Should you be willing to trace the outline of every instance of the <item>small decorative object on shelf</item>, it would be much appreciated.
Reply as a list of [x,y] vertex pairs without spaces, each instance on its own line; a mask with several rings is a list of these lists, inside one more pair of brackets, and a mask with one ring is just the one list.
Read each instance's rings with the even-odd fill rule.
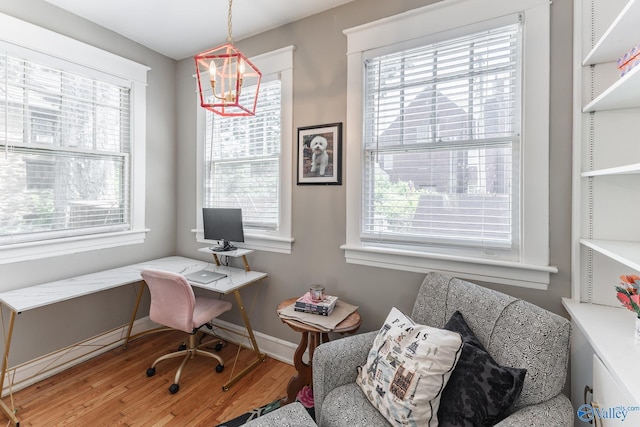
[[636,275],[620,275],[621,282],[619,286],[616,286],[617,296],[618,300],[628,309],[634,312],[636,316],[634,331],[635,343],[640,346],[640,277]]
[[617,61],[617,67],[620,73],[620,77],[622,77],[632,69],[636,66],[640,64],[640,44],[635,46],[634,46],[621,57]]
[[323,300],[324,298],[325,287],[319,284],[315,284],[310,287],[310,293],[311,297],[314,302],[319,302]]

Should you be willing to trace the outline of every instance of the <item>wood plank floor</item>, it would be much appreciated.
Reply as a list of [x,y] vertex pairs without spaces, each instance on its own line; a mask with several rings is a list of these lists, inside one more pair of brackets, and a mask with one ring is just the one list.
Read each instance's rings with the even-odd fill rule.
[[[178,392],[172,395],[167,389],[173,382],[176,371],[182,359],[178,358],[160,362],[153,377],[146,377],[146,371],[157,357],[176,350],[186,334],[172,331],[148,335],[130,343],[127,350],[119,347],[13,394],[14,407],[21,426],[215,426],[247,411],[286,396],[286,387],[295,370],[293,366],[268,358],[225,392],[221,388],[230,378],[237,347],[230,343],[219,352],[225,361],[225,370],[221,373],[215,373],[216,360],[197,356],[188,362],[183,371]],[[255,359],[252,352],[244,349],[240,353],[235,373]],[[5,397],[4,402],[12,408],[11,398]],[[0,426],[7,417],[0,414]]]

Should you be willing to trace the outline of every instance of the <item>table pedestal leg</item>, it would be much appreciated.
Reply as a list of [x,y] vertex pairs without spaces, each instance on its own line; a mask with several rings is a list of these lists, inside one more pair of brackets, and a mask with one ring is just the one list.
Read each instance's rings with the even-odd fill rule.
[[[287,397],[281,400],[281,406],[294,402],[300,390],[307,385],[312,386],[312,365],[313,355],[316,347],[324,342],[329,342],[328,334],[316,332],[301,332],[301,340],[294,354],[294,364],[297,374],[292,377],[287,386]],[[309,363],[304,363],[303,358],[306,349],[309,349]]]

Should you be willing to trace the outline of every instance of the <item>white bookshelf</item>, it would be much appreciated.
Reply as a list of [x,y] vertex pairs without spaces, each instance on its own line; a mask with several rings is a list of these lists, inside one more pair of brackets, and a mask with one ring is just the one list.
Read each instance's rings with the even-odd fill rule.
[[[620,78],[610,70],[616,67],[616,60],[632,47],[640,43],[640,0],[577,0],[575,4],[574,37],[575,63],[574,78],[576,82],[574,125],[574,163],[578,172],[574,172],[574,252],[572,298],[578,301],[586,295],[598,295],[598,292],[584,292],[584,287],[612,287],[620,274],[628,274],[628,268],[640,273],[640,237],[640,215],[627,215],[611,207],[633,205],[635,200],[640,200],[640,152],[632,147],[638,144],[637,131],[621,128],[633,126],[640,121],[640,65]],[[602,272],[596,270],[600,264],[612,265],[611,263],[597,262],[597,257],[604,257],[620,264],[620,271]],[[608,283],[599,283],[597,279],[610,276]],[[612,167],[599,168],[593,166],[601,164]]]
[[[600,360],[615,384],[614,389],[640,403],[640,373],[629,372],[628,361],[640,359],[640,346],[635,345],[633,333],[636,315],[619,304],[615,297],[615,286],[623,274],[640,274],[640,215],[635,214],[640,208],[640,160],[636,124],[640,122],[640,65],[620,78],[616,68],[616,60],[640,41],[640,0],[574,0],[574,150],[572,296],[563,300],[563,305],[571,316],[577,335],[584,336],[584,344],[580,340],[572,341],[572,403],[576,409],[584,402],[584,386],[592,387],[597,367],[592,360]],[[593,393],[605,402],[622,401],[622,397],[607,389]],[[584,425],[583,421],[576,421],[576,426]]]

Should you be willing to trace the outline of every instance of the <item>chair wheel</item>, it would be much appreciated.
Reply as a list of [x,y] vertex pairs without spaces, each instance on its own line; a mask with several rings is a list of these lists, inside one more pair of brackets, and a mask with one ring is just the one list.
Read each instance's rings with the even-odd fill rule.
[[183,343],[183,344],[179,346],[177,350],[179,351],[183,351],[184,350],[187,348],[186,344]]
[[149,377],[151,377],[155,375],[155,371],[156,371],[154,367],[147,369],[146,374]]
[[219,373],[223,372],[224,368],[224,365],[220,364],[219,363],[216,367],[216,372]]
[[169,387],[169,391],[172,395],[173,394],[177,393],[179,389],[179,385],[177,384],[173,384]]
[[220,343],[217,343],[215,347],[214,346],[215,351],[221,351],[223,347],[222,343],[218,342]]

